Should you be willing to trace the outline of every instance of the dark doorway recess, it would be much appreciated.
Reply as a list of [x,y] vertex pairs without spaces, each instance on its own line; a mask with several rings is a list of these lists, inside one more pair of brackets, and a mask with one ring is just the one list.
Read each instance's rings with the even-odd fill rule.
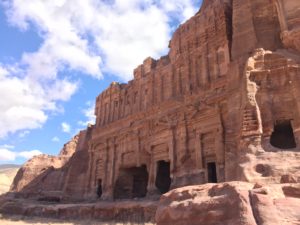
[[97,195],[99,199],[102,195],[102,181],[100,178],[97,183]]
[[289,149],[296,148],[296,144],[292,126],[290,120],[280,120],[282,121],[277,121],[275,125],[274,126],[274,130],[271,136],[270,142],[272,146],[282,149]]
[[208,181],[208,183],[217,183],[217,178],[216,163],[214,162],[209,162],[207,165]]
[[155,184],[159,191],[163,194],[169,191],[170,189],[171,182],[170,173],[170,162],[162,161],[158,161],[157,164],[157,171]]
[[114,188],[114,198],[117,199],[123,199],[140,198],[145,197],[147,193],[148,175],[147,169],[145,165],[144,165],[140,167],[135,167],[123,169],[120,169],[119,175]]

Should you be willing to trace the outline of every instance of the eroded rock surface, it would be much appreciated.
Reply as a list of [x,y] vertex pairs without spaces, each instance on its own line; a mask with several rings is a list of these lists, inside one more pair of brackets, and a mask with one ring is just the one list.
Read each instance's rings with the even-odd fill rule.
[[[77,135],[72,138],[69,142],[64,145],[58,156],[42,155],[36,156],[27,162],[21,167],[16,176],[11,187],[11,192],[16,192],[18,196],[29,198],[39,198],[43,200],[47,200],[59,201],[63,198],[68,198],[68,194],[72,189],[73,199],[78,198],[75,191],[83,187],[79,184],[84,184],[84,180],[80,180],[80,178],[85,179],[84,169],[87,168],[86,159],[87,161],[87,145],[90,127],[86,130],[82,131]],[[74,183],[74,179],[80,183]]]
[[156,214],[156,219],[157,225],[182,225],[186,224],[193,225],[263,225],[295,225],[300,223],[300,208],[298,207],[300,203],[300,184],[293,185],[289,184],[283,185],[278,184],[272,185],[262,185],[239,182],[230,182],[222,184],[209,184],[198,186],[190,186],[177,189],[170,192],[162,196]]
[[[99,222],[113,221],[115,222],[128,224],[132,223],[143,224],[146,222],[155,222],[155,214],[157,207],[157,202],[150,201],[136,202],[124,201],[117,204],[113,202],[97,203],[90,203],[68,204],[61,205],[53,204],[45,204],[34,202],[25,202],[21,200],[10,200],[1,205],[0,208],[1,213],[8,217],[12,215],[23,215],[29,217],[40,217],[58,219],[65,220],[76,219],[86,221],[90,219],[99,220]],[[86,224],[91,224],[87,222]]]
[[[29,161],[19,172],[11,189],[24,197],[32,197],[42,200],[86,201],[152,198],[178,187],[204,184],[204,186],[178,189],[162,197],[161,206],[157,214],[157,219],[160,224],[177,223],[182,225],[185,217],[196,225],[200,220],[202,224],[297,224],[299,212],[295,206],[298,202],[298,184],[300,180],[300,78],[300,0],[205,0],[199,12],[176,30],[169,44],[170,50],[168,54],[156,60],[149,57],[134,70],[134,79],[126,84],[113,83],[97,97],[95,106],[96,124],[89,127],[67,145],[58,157],[40,156]],[[244,181],[250,183],[227,183],[216,185],[205,183]]]

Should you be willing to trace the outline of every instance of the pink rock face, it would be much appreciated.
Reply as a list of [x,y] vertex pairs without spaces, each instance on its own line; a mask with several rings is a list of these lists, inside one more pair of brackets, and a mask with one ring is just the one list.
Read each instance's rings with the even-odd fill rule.
[[[294,225],[299,224],[300,220],[300,213],[299,206],[300,200],[299,196],[300,186],[298,185],[293,186],[287,185],[277,185],[265,186],[255,189],[253,184],[240,182],[231,182],[222,184],[210,184],[199,186],[190,186],[174,190],[166,194],[161,197],[158,209],[156,213],[156,219],[157,225],[183,225],[185,224],[194,225],[261,225],[265,224],[272,225],[285,224]],[[291,198],[291,193],[286,193],[285,189],[293,188],[293,193],[299,193]]]
[[[96,124],[83,131],[66,145],[58,157],[39,156],[26,163],[15,179],[12,190],[33,197],[50,199],[79,200],[104,200],[152,197],[178,187],[211,183],[237,181],[257,183],[257,187],[271,184],[300,183],[300,164],[300,53],[299,48],[300,0],[205,0],[199,12],[176,30],[169,44],[170,50],[168,54],[156,60],[149,57],[134,70],[134,79],[126,84],[113,83],[97,97],[95,106]],[[212,224],[218,219],[223,220],[228,224],[237,222],[248,224],[261,220],[280,221],[280,217],[272,217],[266,210],[278,210],[281,201],[276,205],[270,196],[261,193],[251,192],[252,185],[240,183],[241,187],[230,183],[219,186],[209,185],[204,186],[204,194],[209,200],[198,199],[201,204],[193,206],[192,211],[198,207],[203,213],[192,214],[199,220]],[[177,218],[177,214],[173,212],[169,215],[161,210],[159,218]],[[224,190],[225,195],[215,195],[211,192],[207,194],[206,188],[220,193]],[[180,214],[180,218],[190,218],[188,213]],[[190,206],[184,203],[177,208],[183,209]],[[250,216],[255,211],[258,216]]]
[[[114,221],[108,224],[144,224],[144,222],[149,222],[154,223],[155,212],[157,207],[157,202],[150,201],[136,202],[132,202],[124,201],[117,204],[113,202],[97,203],[60,204],[53,204],[30,202],[24,202],[24,200],[19,200],[15,199],[6,202],[0,205],[0,210],[2,214],[9,215],[20,214],[29,217],[40,217],[67,220],[75,220],[79,222],[79,224],[105,224],[106,221]],[[92,219],[98,221],[94,223],[90,221]]]
[[[17,192],[24,197],[31,197],[58,201],[63,198],[67,198],[71,188],[74,200],[79,189],[81,195],[82,193],[81,186],[74,183],[79,182],[83,184],[85,180],[80,180],[80,175],[79,175],[87,166],[86,162],[87,158],[87,151],[88,131],[86,130],[81,132],[72,138],[69,142],[65,144],[59,155],[56,158],[55,156],[43,155],[36,156],[27,162],[21,167],[16,176],[11,187],[11,191]],[[73,182],[75,178],[77,182]]]

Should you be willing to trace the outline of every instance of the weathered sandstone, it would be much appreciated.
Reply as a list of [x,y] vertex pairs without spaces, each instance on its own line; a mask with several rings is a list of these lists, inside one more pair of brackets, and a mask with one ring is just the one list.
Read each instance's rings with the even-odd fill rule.
[[17,199],[8,201],[1,205],[1,213],[7,216],[16,215],[23,215],[29,217],[40,217],[67,220],[75,219],[85,221],[92,219],[101,221],[102,222],[110,221],[126,223],[128,222],[133,223],[144,224],[144,222],[154,222],[158,202],[148,201],[132,202],[124,201],[117,204],[113,202],[97,203],[64,204],[57,205],[55,204],[45,204],[34,202],[25,202],[22,200],[15,200]]
[[[186,218],[196,225],[188,211],[204,224],[294,224],[299,223],[298,210],[295,206],[298,202],[297,185],[300,180],[300,34],[300,0],[205,0],[199,12],[176,30],[169,44],[170,50],[168,54],[156,60],[149,57],[134,70],[134,79],[126,84],[114,82],[102,93],[97,97],[95,106],[96,124],[81,132],[75,142],[69,143],[70,148],[66,147],[58,157],[42,156],[37,157],[25,164],[16,177],[12,189],[17,195],[36,198],[42,200],[85,201],[153,198],[172,189],[189,185],[205,185],[188,188],[177,189],[162,197],[161,206],[157,213],[157,221],[161,224],[180,224]],[[227,183],[216,185],[206,183],[230,182],[241,181],[249,183]],[[271,190],[264,193],[264,187]],[[193,191],[198,199],[193,199]],[[183,212],[177,214],[179,207]]]
[[261,186],[242,182],[230,182],[221,184],[209,184],[198,186],[190,186],[177,189],[170,192],[162,196],[156,214],[156,219],[157,225],[182,225],[186,224],[193,225],[286,225],[295,225],[300,223],[300,185],[285,185],[277,184]]
[[[81,132],[64,145],[58,156],[40,155],[36,156],[24,164],[17,174],[11,187],[11,192],[17,192],[17,196],[30,197],[59,201],[63,198],[67,198],[70,191],[72,191],[73,198],[76,199],[76,194],[81,187],[77,182],[83,183],[86,178],[84,174],[84,169],[88,166],[86,165],[87,157],[87,151],[82,151],[87,149],[87,143],[89,138],[90,128]],[[83,170],[83,172],[81,176],[77,173]],[[79,180],[83,178],[83,182]],[[74,169],[77,172],[74,174]]]

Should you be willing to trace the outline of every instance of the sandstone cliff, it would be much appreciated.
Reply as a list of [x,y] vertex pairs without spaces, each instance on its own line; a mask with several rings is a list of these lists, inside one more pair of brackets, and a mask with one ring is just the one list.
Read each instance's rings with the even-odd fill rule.
[[[67,143],[63,147],[58,156],[42,155],[35,156],[23,165],[19,170],[15,178],[11,187],[11,192],[19,192],[22,197],[34,197],[49,199],[60,200],[63,195],[67,197],[68,188],[74,189],[79,186],[72,184],[72,180],[74,176],[79,179],[80,169],[80,165],[85,163],[85,152],[87,152],[87,136],[88,130],[84,130],[75,136]],[[72,174],[75,169],[79,174]]]
[[[204,186],[175,190],[162,197],[156,220],[162,224],[183,224],[185,219],[192,221],[191,215],[199,216],[199,224],[221,224],[219,220],[225,220],[224,224],[299,224],[298,212],[294,205],[299,203],[298,187],[296,183],[300,183],[300,88],[300,1],[292,0],[205,0],[199,12],[176,30],[171,40],[169,53],[157,60],[148,58],[134,70],[134,79],[127,84],[112,83],[96,100],[95,113],[97,117],[95,125],[80,133],[76,144],[69,144],[75,152],[72,156],[64,149],[59,157],[40,156],[29,161],[19,172],[14,182],[13,190],[26,197],[36,197],[56,195],[65,200],[106,200],[133,199],[157,196],[179,187],[204,184]],[[231,181],[242,181],[250,183],[234,183],[215,185],[205,184]],[[269,209],[276,214],[277,211],[284,213],[277,218],[270,218]],[[277,191],[269,192],[258,188],[258,186]],[[213,209],[204,215],[198,212],[208,209]],[[292,212],[284,211],[284,207],[290,208]],[[185,211],[190,208],[186,204],[190,204],[191,214]],[[234,212],[226,211],[229,206]],[[177,213],[183,207],[183,213]]]

